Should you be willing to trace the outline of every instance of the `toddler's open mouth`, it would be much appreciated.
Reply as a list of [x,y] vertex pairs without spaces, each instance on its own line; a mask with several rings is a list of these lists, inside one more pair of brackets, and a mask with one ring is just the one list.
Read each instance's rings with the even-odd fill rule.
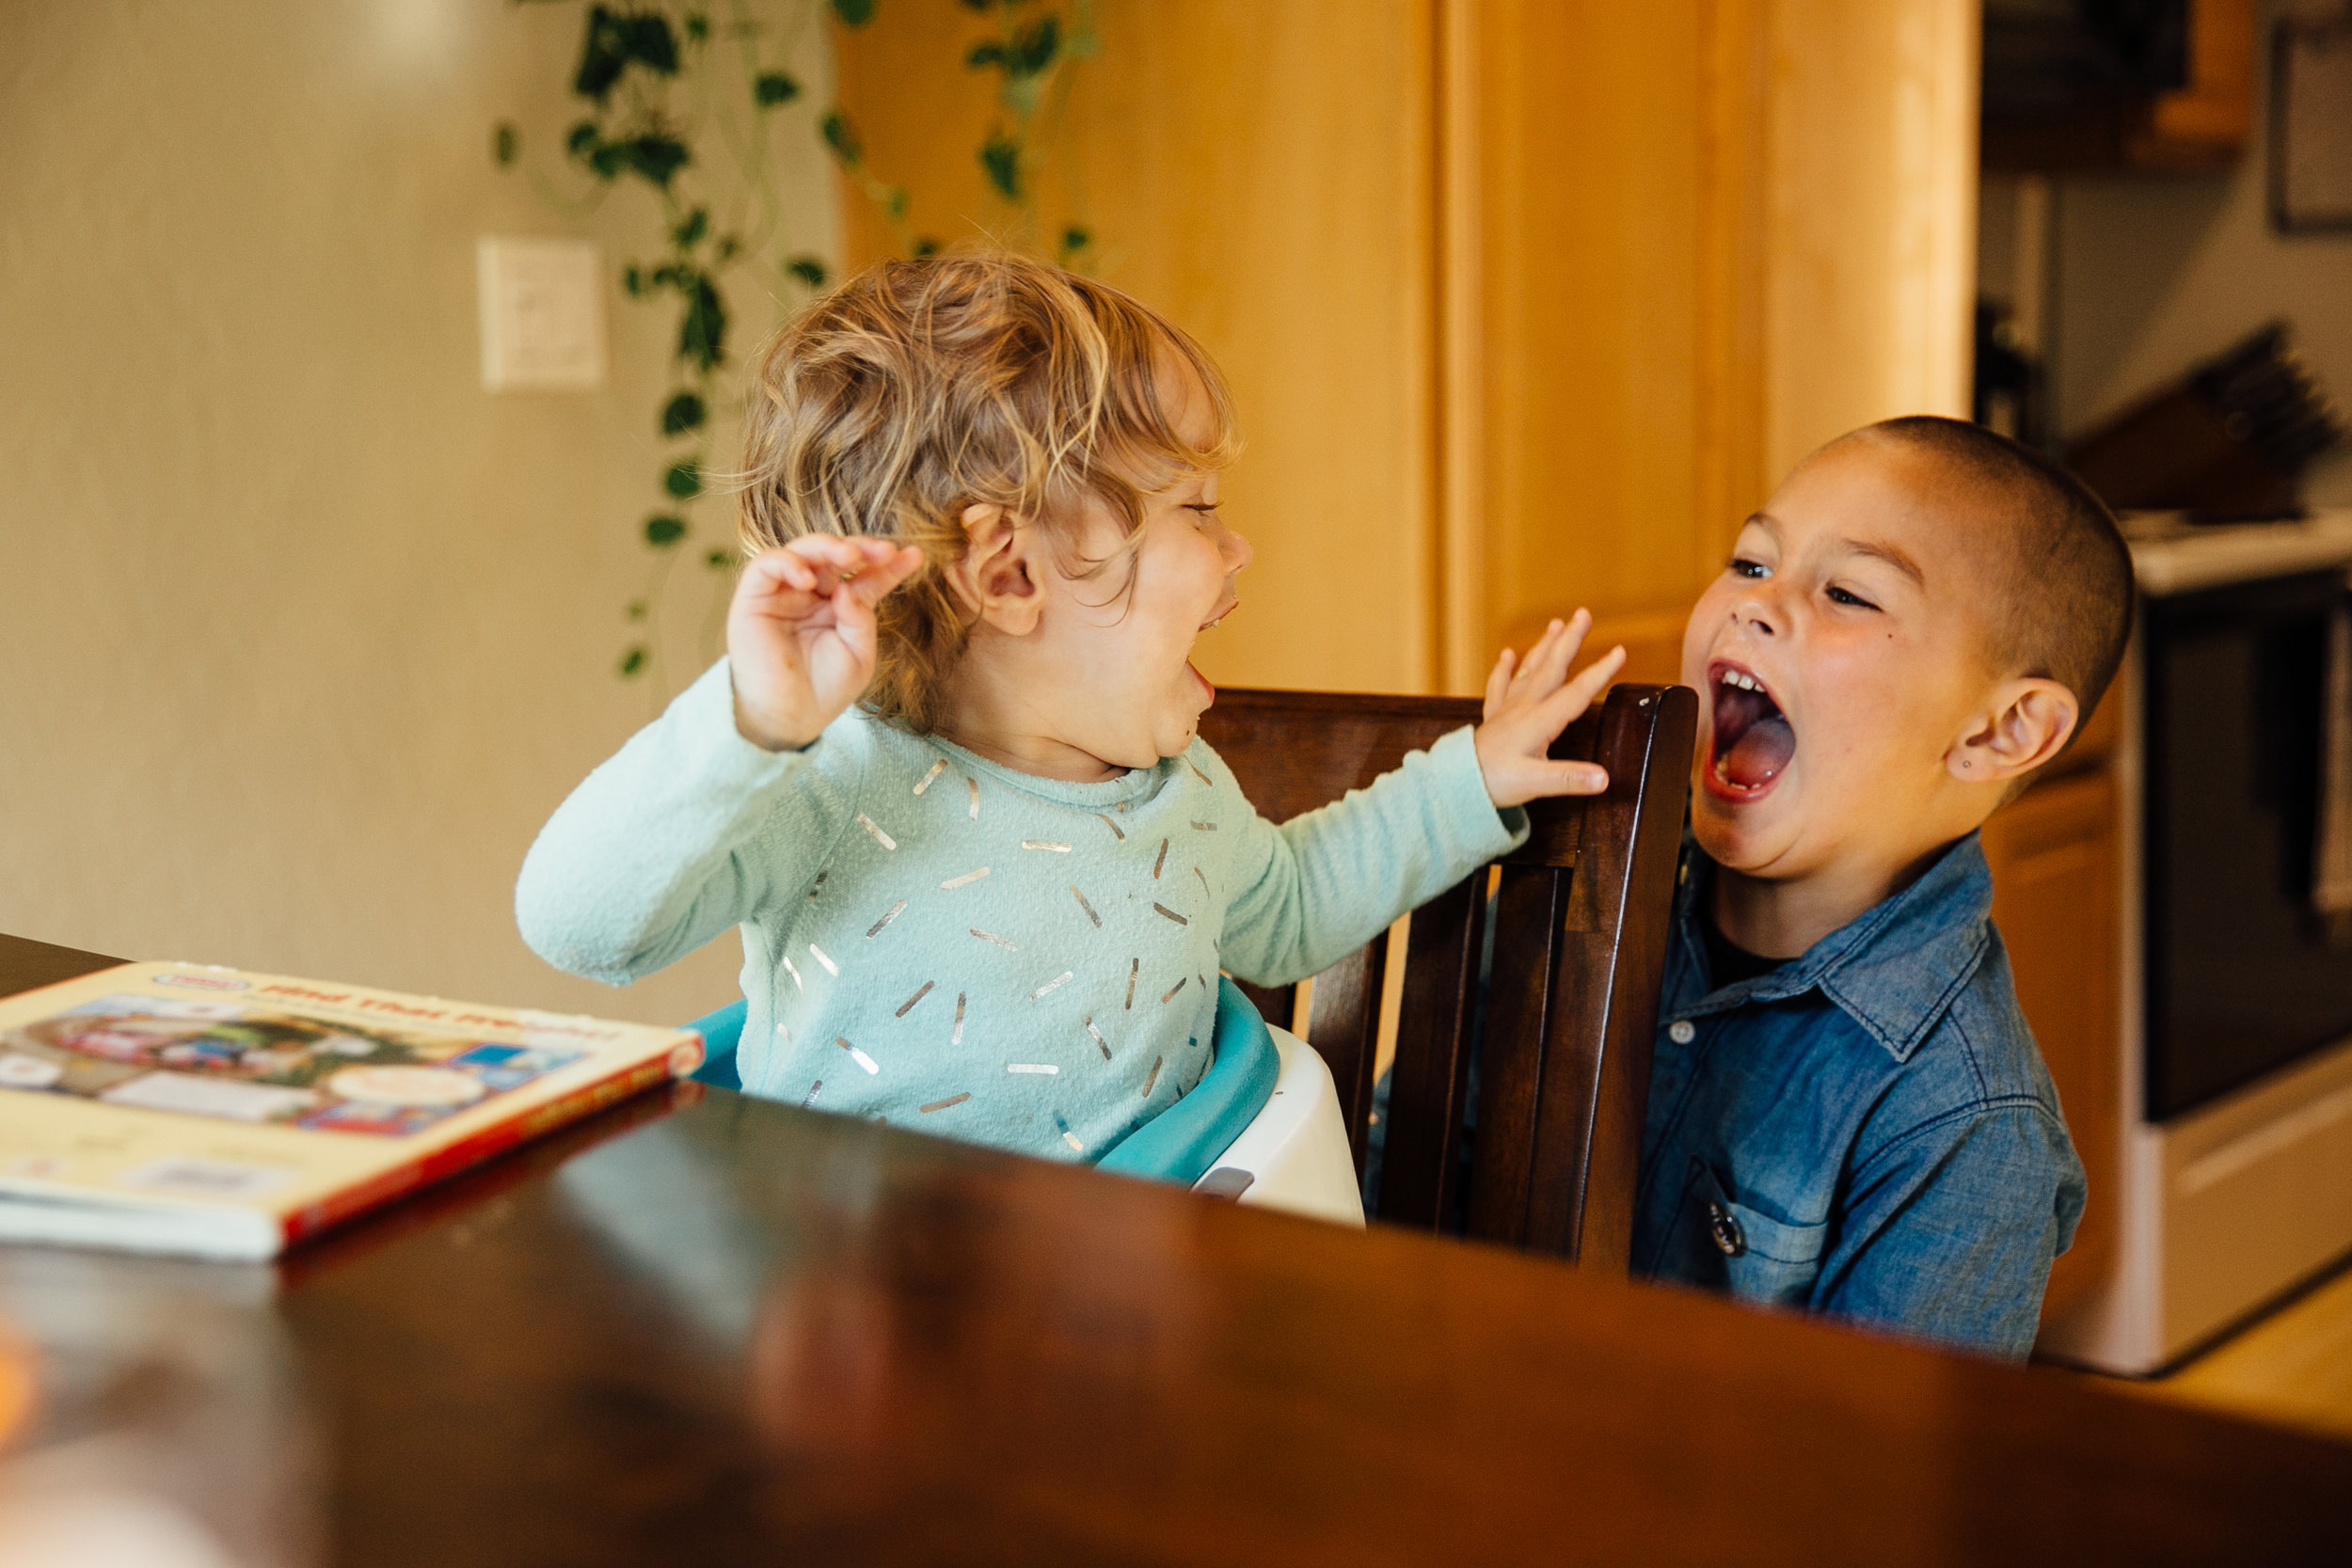
[[1705,778],[1711,792],[1724,799],[1741,801],[1756,800],[1767,794],[1793,756],[1797,745],[1792,728],[1772,697],[1752,672],[1721,660],[1708,670],[1712,697],[1711,752]]
[[[1213,705],[1216,689],[1187,657],[1185,665],[1187,673],[1200,689],[1203,707]],[[1221,603],[1209,619],[1202,623],[1196,633],[1213,629],[1239,605],[1238,596],[1232,596]]]

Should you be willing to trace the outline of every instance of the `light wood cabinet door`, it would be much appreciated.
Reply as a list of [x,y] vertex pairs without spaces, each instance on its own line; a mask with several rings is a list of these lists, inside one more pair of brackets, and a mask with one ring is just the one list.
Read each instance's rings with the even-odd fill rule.
[[[1074,76],[1053,158],[1035,172],[1036,213],[1014,212],[991,192],[975,148],[998,112],[994,73],[965,69],[968,51],[1001,35],[1002,8],[940,0],[892,0],[866,25],[835,30],[838,102],[865,146],[861,173],[910,190],[903,233],[880,214],[859,177],[841,182],[844,250],[852,266],[898,250],[907,238],[1035,237],[1074,221],[1098,237],[1086,263],[1186,325],[1225,368],[1250,445],[1223,494],[1258,553],[1242,589],[1248,608],[1200,644],[1202,669],[1220,684],[1477,693],[1498,650],[1585,605],[1630,642],[1663,645],[1678,637],[1678,611],[1718,573],[1741,520],[1800,455],[1844,430],[1891,414],[1966,410],[1973,300],[1977,11],[1974,0],[1714,0],[1690,7],[1598,0],[1120,0],[1096,7],[1101,52]],[[1662,655],[1628,679],[1673,673]]]
[[2107,770],[2101,768],[2041,783],[1986,823],[1982,840],[1994,880],[1993,916],[2008,948],[2019,1001],[2058,1088],[2068,1126],[2089,1176],[2089,1201],[2073,1248],[2057,1262],[2043,1307],[2046,1317],[2103,1277],[2111,1263],[2117,1232],[2120,1164],[2119,885],[2116,785]]

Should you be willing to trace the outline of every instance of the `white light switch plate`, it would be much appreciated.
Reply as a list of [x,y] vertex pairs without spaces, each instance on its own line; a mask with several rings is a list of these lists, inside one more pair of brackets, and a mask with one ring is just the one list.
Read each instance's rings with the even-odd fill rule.
[[601,389],[607,377],[602,256],[595,243],[569,239],[485,237],[478,244],[483,385],[489,391]]

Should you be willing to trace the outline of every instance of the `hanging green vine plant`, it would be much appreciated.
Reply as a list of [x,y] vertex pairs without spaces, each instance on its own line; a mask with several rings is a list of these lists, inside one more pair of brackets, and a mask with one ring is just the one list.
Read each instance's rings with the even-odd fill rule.
[[[729,286],[745,278],[788,304],[808,298],[831,281],[822,258],[789,249],[773,169],[775,111],[803,98],[803,86],[784,67],[797,42],[827,14],[852,29],[871,23],[877,0],[802,0],[779,7],[735,0],[719,5],[644,2],[628,6],[586,5],[570,90],[583,107],[562,139],[565,178],[532,169],[533,184],[563,214],[580,217],[623,185],[640,186],[654,198],[660,227],[647,252],[621,263],[618,281],[631,300],[670,306],[677,324],[655,421],[668,451],[660,464],[656,501],[639,525],[650,559],[644,591],[626,607],[634,632],[617,663],[623,678],[651,677],[660,664],[660,610],[678,560],[695,554],[711,579],[702,641],[715,646],[739,556],[727,536],[698,533],[696,513],[711,473],[712,436],[734,320]],[[1034,177],[1058,127],[1071,64],[1094,53],[1091,0],[1074,0],[1069,11],[1033,0],[959,0],[967,10],[993,14],[1002,35],[969,51],[967,68],[1002,73],[998,115],[979,150],[981,168],[1012,208],[1022,232],[996,238],[1040,251]],[[817,134],[848,180],[883,213],[901,254],[930,255],[939,244],[908,229],[908,189],[875,173],[851,120],[836,106],[817,120]],[[501,166],[524,167],[524,135],[511,120],[494,128],[492,156]],[[1066,264],[1080,264],[1092,237],[1073,222],[1050,248]]]
[[993,19],[993,35],[970,46],[965,57],[966,69],[998,75],[997,114],[978,152],[978,162],[990,184],[1013,212],[1015,231],[1000,236],[1004,243],[1052,254],[1062,266],[1085,267],[1091,259],[1093,236],[1087,224],[1073,218],[1047,241],[1039,208],[1039,176],[1058,142],[1076,65],[1099,52],[1093,0],[1074,0],[1067,8],[1026,0],[960,0],[964,8]]

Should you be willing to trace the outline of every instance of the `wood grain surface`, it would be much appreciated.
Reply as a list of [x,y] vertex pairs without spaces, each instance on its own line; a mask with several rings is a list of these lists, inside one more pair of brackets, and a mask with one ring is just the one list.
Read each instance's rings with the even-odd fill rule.
[[[281,1328],[324,1441],[333,1561],[359,1565],[1401,1563],[2332,1562],[2352,1557],[2352,1446],[2121,1395],[2067,1373],[1989,1365],[1690,1293],[1593,1277],[1549,1260],[1382,1227],[1359,1233],[687,1085],[633,1101],[292,1256],[274,1271],[219,1270],[216,1295]],[[121,1292],[189,1291],[189,1265],[111,1258],[96,1264]],[[39,959],[0,938],[1,974]]]
[[15,937],[0,936],[0,996],[11,995],[121,964],[123,960],[72,948]]

